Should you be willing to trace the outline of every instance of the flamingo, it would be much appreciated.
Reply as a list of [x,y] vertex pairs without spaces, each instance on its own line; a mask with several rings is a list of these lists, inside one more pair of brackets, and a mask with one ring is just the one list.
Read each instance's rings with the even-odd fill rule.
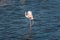
[[30,21],[30,36],[29,37],[33,36],[32,35],[32,24],[34,23],[33,18],[34,20],[32,13],[32,11],[28,11],[26,12],[25,13],[25,17],[29,19]]

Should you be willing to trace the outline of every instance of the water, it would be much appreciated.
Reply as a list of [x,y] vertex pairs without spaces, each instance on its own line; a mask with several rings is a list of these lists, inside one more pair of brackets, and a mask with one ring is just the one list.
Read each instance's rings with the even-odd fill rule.
[[28,34],[29,36],[29,20],[25,18],[25,14],[24,16],[25,11],[31,10],[33,12],[34,20],[34,24],[32,28],[33,30],[33,35],[32,33],[33,37],[32,36],[33,40],[60,40],[60,0],[50,0],[46,1],[38,0],[25,0],[27,1],[23,0],[26,1],[22,3],[22,1],[18,0],[9,0],[9,4],[7,0],[7,2],[4,6],[4,2],[5,3],[4,1],[2,5],[0,5],[0,40],[26,40],[24,39],[28,36],[25,36]]

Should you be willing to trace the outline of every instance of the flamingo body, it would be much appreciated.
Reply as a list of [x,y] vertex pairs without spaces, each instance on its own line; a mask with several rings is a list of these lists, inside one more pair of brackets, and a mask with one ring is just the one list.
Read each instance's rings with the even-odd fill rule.
[[28,19],[33,20],[34,19],[32,13],[32,11],[27,11],[29,12],[25,12],[25,15]]

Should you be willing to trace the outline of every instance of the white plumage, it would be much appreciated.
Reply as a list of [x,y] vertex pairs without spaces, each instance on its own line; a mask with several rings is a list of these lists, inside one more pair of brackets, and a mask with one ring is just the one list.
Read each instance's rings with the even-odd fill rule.
[[28,19],[33,20],[34,19],[32,13],[32,11],[27,11],[29,12],[25,12],[25,15]]

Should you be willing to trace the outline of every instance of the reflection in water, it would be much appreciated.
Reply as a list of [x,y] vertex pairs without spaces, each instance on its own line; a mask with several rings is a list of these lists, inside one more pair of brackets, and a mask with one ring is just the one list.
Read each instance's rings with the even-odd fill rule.
[[8,0],[0,0],[0,6],[3,6],[8,4]]
[[23,6],[26,2],[26,0],[20,0],[20,2]]

